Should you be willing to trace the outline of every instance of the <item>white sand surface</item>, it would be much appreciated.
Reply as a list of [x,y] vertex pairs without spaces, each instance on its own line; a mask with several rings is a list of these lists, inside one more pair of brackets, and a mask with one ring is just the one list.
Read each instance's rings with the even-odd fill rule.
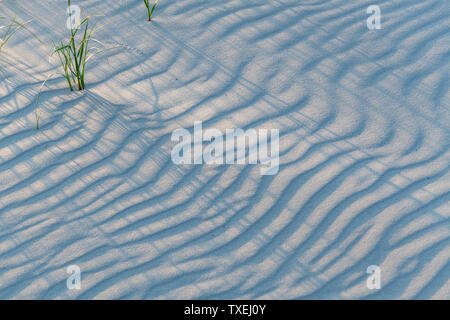
[[[449,81],[450,41],[450,2],[446,0],[377,0],[382,12],[382,29],[368,31],[366,7],[376,3],[371,0],[160,0],[150,24],[142,0],[121,1],[111,0],[74,0],[102,26],[93,36],[114,49],[88,61],[85,92],[70,92],[63,76],[53,76],[43,88],[38,108],[42,109],[41,129],[35,130],[36,98],[43,80],[61,68],[56,57],[50,58],[54,42],[67,37],[65,0],[14,0],[0,2],[0,15],[32,22],[14,35],[0,54],[0,69],[4,72],[0,85],[0,299],[450,299],[450,193],[449,150],[450,102]],[[275,128],[280,132],[280,165],[278,175],[261,175],[258,165],[175,165],[171,159],[171,133],[178,128],[192,129],[195,121],[203,121],[204,128]],[[82,290],[67,290],[67,266],[78,265],[82,272]],[[368,290],[366,268],[372,264],[381,267],[381,290]]]

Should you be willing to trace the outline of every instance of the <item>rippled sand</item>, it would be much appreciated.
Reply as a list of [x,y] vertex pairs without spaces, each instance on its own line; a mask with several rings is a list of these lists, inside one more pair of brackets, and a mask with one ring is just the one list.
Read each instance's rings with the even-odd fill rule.
[[[0,298],[36,299],[238,299],[450,299],[450,187],[449,158],[450,94],[449,90],[450,4],[445,0],[377,1],[382,11],[382,29],[369,31],[366,25],[368,1],[176,0],[160,0],[152,23],[147,22],[145,8],[140,0],[129,1],[128,12],[123,1],[105,0],[79,1],[86,13],[97,15],[101,28],[94,37],[116,48],[90,60],[86,76],[87,91],[70,93],[63,77],[53,76],[40,96],[41,130],[35,130],[35,100],[42,82],[60,67],[56,58],[49,59],[53,43],[66,35],[66,1],[19,1],[0,3],[1,15],[17,16],[23,21],[33,19],[26,30],[19,31],[0,55],[0,68],[4,73],[0,87]],[[172,130],[182,127],[190,129],[200,119],[205,128],[275,128],[280,130],[280,172],[275,176],[261,176],[257,165],[175,165],[170,158]],[[68,290],[66,267],[75,264],[82,269],[82,290]],[[368,290],[366,267],[377,264],[381,269],[381,290]]]

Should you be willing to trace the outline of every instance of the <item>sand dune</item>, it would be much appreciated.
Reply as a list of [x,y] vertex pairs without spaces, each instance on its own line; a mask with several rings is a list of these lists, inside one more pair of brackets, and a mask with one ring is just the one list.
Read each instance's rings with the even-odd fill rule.
[[[373,1],[269,0],[202,1],[198,0],[160,1],[152,23],[147,22],[142,0],[124,1],[102,0],[78,1],[86,13],[94,14],[102,27],[94,36],[114,49],[89,61],[85,92],[70,92],[63,76],[52,76],[42,91],[38,107],[42,110],[40,131],[35,129],[36,98],[43,80],[60,69],[56,57],[50,58],[53,43],[66,35],[65,1],[15,1],[0,3],[2,16],[17,16],[23,21],[32,20],[27,30],[19,31],[0,54],[0,68],[4,73],[0,86],[0,299],[448,299],[450,291],[450,180],[449,2],[444,0],[378,1],[382,11],[382,29],[368,31],[366,9]],[[263,176],[255,165],[175,165],[171,160],[171,133],[178,128],[192,129],[195,121],[203,121],[204,128],[277,128],[280,134],[280,165],[278,175]],[[82,269],[82,290],[68,290],[66,267],[75,264]],[[382,289],[370,291],[366,286],[367,266],[381,266]]]

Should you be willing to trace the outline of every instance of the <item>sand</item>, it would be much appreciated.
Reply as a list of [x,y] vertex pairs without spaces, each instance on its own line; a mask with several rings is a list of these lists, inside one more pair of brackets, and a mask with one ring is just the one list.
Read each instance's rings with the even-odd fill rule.
[[[450,177],[449,6],[448,0],[412,0],[380,1],[382,29],[368,31],[366,10],[374,1],[318,0],[192,0],[160,1],[150,24],[141,0],[125,1],[107,0],[75,1],[102,26],[93,36],[115,50],[107,51],[88,62],[85,92],[70,92],[63,76],[55,75],[44,85],[37,108],[36,98],[43,81],[61,68],[52,53],[52,42],[67,37],[65,1],[2,1],[0,15],[31,21],[27,30],[18,31],[0,54],[0,68],[4,73],[0,86],[0,299],[450,299]],[[171,133],[178,128],[192,129],[195,121],[202,121],[205,128],[279,129],[279,172],[275,175],[261,175],[259,165],[175,165],[171,160]],[[81,290],[67,290],[67,269],[72,264],[81,268]],[[368,289],[366,269],[373,264],[381,268],[381,289]],[[42,110],[39,131],[35,127],[35,108]]]

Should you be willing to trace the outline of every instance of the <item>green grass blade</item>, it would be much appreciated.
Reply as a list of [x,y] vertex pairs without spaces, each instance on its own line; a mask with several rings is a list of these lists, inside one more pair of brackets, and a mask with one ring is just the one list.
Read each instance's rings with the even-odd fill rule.
[[158,2],[158,0],[156,0],[151,10],[150,15],[150,19],[152,15],[154,10],[155,10],[156,6]]

